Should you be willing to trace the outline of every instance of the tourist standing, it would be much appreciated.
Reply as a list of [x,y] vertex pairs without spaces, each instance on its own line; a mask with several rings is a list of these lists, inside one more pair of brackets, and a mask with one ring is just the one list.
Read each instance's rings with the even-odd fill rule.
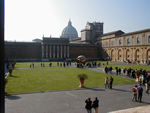
[[107,76],[105,79],[105,85],[104,83],[105,86],[105,90],[108,86],[109,80]]
[[142,102],[143,89],[141,85],[142,84],[140,84],[137,89],[138,89],[138,101],[141,102]]
[[87,111],[87,113],[92,113],[92,109],[91,111],[92,107],[92,103],[91,98],[87,98],[85,101],[86,104],[85,107]]
[[108,73],[108,70],[107,65],[104,70],[105,70],[105,73]]
[[137,91],[138,93],[137,89],[137,85],[136,85],[132,88],[133,96],[132,101],[137,101]]
[[109,84],[109,88],[112,89],[113,81],[112,75],[111,77],[110,75]]
[[99,101],[96,96],[95,99],[92,104],[93,109],[94,107],[95,113],[98,113]]

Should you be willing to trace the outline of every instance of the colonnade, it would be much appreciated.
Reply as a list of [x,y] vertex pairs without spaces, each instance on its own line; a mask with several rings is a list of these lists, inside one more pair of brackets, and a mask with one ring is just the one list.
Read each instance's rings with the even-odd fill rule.
[[48,59],[49,58],[69,58],[69,45],[57,45],[47,44],[43,44],[42,47],[42,58]]

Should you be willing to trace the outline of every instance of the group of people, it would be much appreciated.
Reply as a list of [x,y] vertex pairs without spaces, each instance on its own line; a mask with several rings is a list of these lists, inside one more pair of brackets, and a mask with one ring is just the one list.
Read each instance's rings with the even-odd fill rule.
[[112,76],[108,77],[106,77],[105,80],[105,84],[104,82],[105,88],[105,89],[108,88],[112,89],[113,82],[114,80]]
[[110,67],[107,67],[107,65],[104,69],[104,70],[106,74],[111,73],[112,73],[112,69],[114,68]]
[[57,66],[60,67],[58,66],[62,67],[66,67],[67,65],[67,67],[72,65],[72,62],[70,61],[66,61],[68,62],[57,62]]
[[30,68],[34,68],[34,63],[32,63],[31,65],[30,63]]
[[94,108],[95,113],[98,113],[99,101],[97,97],[96,96],[93,102],[92,103],[91,98],[87,98],[85,101],[85,105],[86,103],[85,108],[87,111],[87,113],[92,113],[92,108]]
[[140,86],[136,85],[132,88],[133,96],[132,101],[137,101],[142,102],[143,89],[141,85],[142,84],[138,85]]

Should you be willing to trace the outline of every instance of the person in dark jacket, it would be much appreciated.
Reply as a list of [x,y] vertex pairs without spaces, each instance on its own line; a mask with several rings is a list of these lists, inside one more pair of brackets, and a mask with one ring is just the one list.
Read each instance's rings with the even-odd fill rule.
[[143,89],[140,83],[140,87],[139,85],[137,89],[138,89],[138,101],[141,102],[142,102]]
[[95,99],[92,104],[93,109],[94,107],[95,113],[98,113],[99,101],[96,96]]
[[112,89],[113,81],[112,75],[111,77],[110,75],[109,82],[109,88]]
[[86,104],[85,107],[87,111],[87,113],[92,113],[92,109],[91,111],[92,107],[92,103],[91,98],[87,98],[85,101]]

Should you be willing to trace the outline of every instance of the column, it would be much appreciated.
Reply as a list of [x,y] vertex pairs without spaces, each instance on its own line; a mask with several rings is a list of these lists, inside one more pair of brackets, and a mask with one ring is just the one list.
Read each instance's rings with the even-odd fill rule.
[[60,52],[61,58],[63,58],[63,54],[62,56],[63,52],[62,54],[63,46],[62,45],[60,46],[61,52],[60,50],[61,54]]
[[53,45],[53,58],[55,58],[55,45]]
[[67,47],[67,58],[69,58],[69,44]]
[[44,45],[42,43],[42,48],[41,46],[42,52],[42,60],[44,57]]
[[46,58],[48,58],[48,45],[44,46],[46,47]]
[[66,45],[64,45],[64,58],[66,58]]
[[52,58],[52,46],[50,44],[49,49],[49,57]]
[[57,45],[57,58],[59,58],[59,45]]
[[49,45],[47,45],[47,58],[49,58]]
[[131,55],[132,53],[132,61],[134,61],[134,54],[133,54],[134,52],[134,48],[131,48],[132,52]]

